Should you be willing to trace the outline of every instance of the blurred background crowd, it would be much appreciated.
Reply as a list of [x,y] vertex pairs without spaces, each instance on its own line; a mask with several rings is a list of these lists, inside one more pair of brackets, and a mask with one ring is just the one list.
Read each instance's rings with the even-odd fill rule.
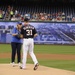
[[[32,1],[29,0],[27,4],[26,4],[24,0],[22,1],[19,0],[19,4],[17,0],[11,0],[11,2],[10,3],[6,3],[6,4],[4,3],[3,2],[0,6],[0,20],[2,21],[6,20],[7,21],[18,21],[19,20],[24,21],[25,16],[26,17],[30,19],[30,21],[44,21],[59,22],[75,22],[75,8],[74,10],[75,6],[74,5],[75,1],[74,0],[70,0],[69,2],[66,0],[60,0],[62,1],[56,0],[57,1],[53,0],[50,1],[48,0],[45,5],[45,1],[47,0],[43,1],[36,0],[36,3],[35,0],[33,1],[35,3],[31,3]],[[9,4],[11,5],[8,5]]]

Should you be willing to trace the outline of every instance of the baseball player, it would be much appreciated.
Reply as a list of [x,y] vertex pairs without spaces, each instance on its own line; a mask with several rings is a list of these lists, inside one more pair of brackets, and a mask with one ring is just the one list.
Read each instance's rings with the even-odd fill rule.
[[31,26],[29,23],[29,19],[27,18],[25,18],[24,21],[24,25],[21,30],[21,36],[23,39],[23,55],[22,66],[20,66],[20,69],[26,69],[26,65],[27,55],[28,49],[29,51],[29,53],[33,61],[35,66],[34,65],[34,70],[36,70],[37,69],[39,65],[38,66],[38,62],[35,55],[33,50],[34,48],[34,42],[33,38],[37,36],[37,32],[35,28],[33,27],[35,26]]

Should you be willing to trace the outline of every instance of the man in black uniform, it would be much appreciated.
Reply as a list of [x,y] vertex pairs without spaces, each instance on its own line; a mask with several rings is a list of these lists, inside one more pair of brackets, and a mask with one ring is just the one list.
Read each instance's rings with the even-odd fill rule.
[[35,66],[34,65],[34,69],[35,71],[38,67],[38,62],[35,55],[33,50],[34,48],[34,42],[33,38],[37,36],[37,32],[35,28],[33,27],[35,26],[31,26],[29,23],[29,19],[27,18],[25,18],[24,23],[24,25],[21,30],[21,36],[23,39],[23,54],[22,67],[21,65],[20,69],[25,69],[26,67],[27,53],[29,49],[29,53],[33,61]]

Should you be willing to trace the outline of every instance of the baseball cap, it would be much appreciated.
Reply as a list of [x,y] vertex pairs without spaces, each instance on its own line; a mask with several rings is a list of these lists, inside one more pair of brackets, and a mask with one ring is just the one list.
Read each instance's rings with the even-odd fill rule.
[[16,25],[22,25],[22,22],[20,21],[16,23],[18,24]]
[[24,21],[28,22],[30,20],[27,18],[25,18]]

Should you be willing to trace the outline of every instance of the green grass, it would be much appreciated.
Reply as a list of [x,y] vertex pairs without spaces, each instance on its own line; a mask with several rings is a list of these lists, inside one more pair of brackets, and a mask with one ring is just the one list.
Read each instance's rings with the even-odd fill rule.
[[6,63],[10,63],[11,60],[8,58],[0,58],[0,63],[2,64]]
[[56,68],[68,70],[75,71],[75,60],[39,60],[40,64],[46,66]]
[[38,53],[43,53],[56,54],[75,54],[75,46],[69,46],[65,45],[67,46],[61,45],[35,45],[35,52]]
[[[35,45],[35,49],[34,47],[35,51],[34,49],[35,53],[43,53],[56,54],[75,54],[75,46],[69,46],[65,45],[67,46],[61,45]],[[3,52],[1,53],[5,52],[3,53],[7,52],[11,52],[11,45],[9,44],[0,44],[0,53]]]
[[[45,53],[50,54],[73,54],[74,56],[75,52],[75,46],[59,45],[35,45],[35,53],[40,53],[41,54]],[[75,71],[75,60],[54,60],[40,59],[38,57],[38,60],[40,64],[41,65],[55,68],[63,69],[68,70]],[[10,44],[0,44],[0,53],[10,53],[11,52],[11,48]],[[10,58],[3,58],[5,59],[0,58],[0,63],[10,63]],[[27,63],[33,63],[31,59],[29,59],[31,58],[27,59]]]
[[12,52],[11,51],[11,45],[9,44],[0,44],[0,53]]

